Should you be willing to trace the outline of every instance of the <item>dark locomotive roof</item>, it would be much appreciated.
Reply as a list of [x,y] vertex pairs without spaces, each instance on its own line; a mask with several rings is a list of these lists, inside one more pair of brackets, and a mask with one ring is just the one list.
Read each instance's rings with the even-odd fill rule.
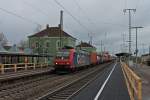
[[89,47],[96,48],[90,44],[85,42],[81,42],[80,44],[75,47]]

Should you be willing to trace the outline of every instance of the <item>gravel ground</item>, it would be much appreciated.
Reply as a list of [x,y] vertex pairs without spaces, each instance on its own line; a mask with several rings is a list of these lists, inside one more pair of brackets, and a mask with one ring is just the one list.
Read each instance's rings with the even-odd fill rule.
[[90,72],[106,66],[108,64],[104,64],[96,67],[89,68],[78,72],[70,74],[62,75],[51,74],[45,75],[38,77],[32,78],[34,77],[28,78],[30,79],[25,79],[17,80],[13,82],[0,84],[1,85],[0,90],[0,100],[34,100],[44,94],[50,91],[53,91],[58,88],[63,86],[68,83]]
[[142,81],[142,90],[143,100],[150,100],[150,66],[144,65],[139,65],[141,64],[137,65],[137,67],[133,66],[132,69],[141,77]]

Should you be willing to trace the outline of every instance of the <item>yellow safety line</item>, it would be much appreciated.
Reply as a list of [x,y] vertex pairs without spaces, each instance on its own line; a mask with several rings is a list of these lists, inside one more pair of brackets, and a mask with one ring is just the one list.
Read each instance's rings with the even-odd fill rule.
[[[134,73],[125,63],[120,62],[121,64],[121,66],[123,73],[126,83],[130,97],[131,100],[136,100],[134,98],[136,93],[137,96],[137,99],[140,100],[142,100],[142,85],[141,78]],[[135,83],[137,85],[137,89],[135,85]]]
[[125,80],[125,81],[128,91],[130,98],[130,100],[134,100],[134,99],[130,90],[129,84],[127,80],[127,78],[124,71],[122,64],[121,65],[121,69],[122,69]]

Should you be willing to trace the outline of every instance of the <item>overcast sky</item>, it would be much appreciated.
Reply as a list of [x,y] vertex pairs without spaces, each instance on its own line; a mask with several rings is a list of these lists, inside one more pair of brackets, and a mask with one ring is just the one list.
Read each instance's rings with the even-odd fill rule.
[[[126,41],[128,41],[128,13],[124,14],[123,11],[124,8],[136,8],[136,13],[132,12],[132,26],[143,26],[144,28],[138,30],[138,46],[141,53],[148,51],[148,47],[150,43],[150,38],[149,40],[150,34],[150,0],[55,0],[0,0],[0,32],[3,32],[9,41],[13,43],[17,43],[21,40],[26,39],[28,35],[34,34],[38,26],[38,24],[45,28],[47,23],[51,26],[56,26],[59,24],[59,20],[60,10],[64,10],[64,30],[72,35],[78,39],[77,42],[81,41],[89,41],[89,35],[93,37],[93,43],[100,51],[100,41],[102,40],[106,50],[116,53],[122,50],[123,40],[123,33]],[[132,50],[135,51],[135,30],[132,30]],[[56,3],[56,1],[65,7],[65,10]],[[69,15],[67,11],[68,11],[74,16],[75,20]],[[125,45],[128,46],[127,42],[125,42]],[[143,50],[143,48],[147,49],[147,50]],[[128,50],[128,47],[125,48]]]

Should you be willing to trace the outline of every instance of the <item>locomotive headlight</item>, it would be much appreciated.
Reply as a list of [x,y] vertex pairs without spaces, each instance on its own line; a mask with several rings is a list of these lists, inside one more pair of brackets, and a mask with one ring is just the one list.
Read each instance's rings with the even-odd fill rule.
[[65,64],[69,65],[71,63],[68,62]]
[[55,64],[57,65],[59,63],[56,62]]

